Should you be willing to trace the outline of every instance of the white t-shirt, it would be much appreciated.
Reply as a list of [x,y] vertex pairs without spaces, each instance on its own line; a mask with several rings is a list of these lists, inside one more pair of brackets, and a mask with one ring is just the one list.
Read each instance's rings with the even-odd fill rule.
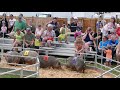
[[43,31],[43,29],[40,30],[37,28],[36,27],[35,36],[38,35],[42,35]]
[[50,37],[55,37],[56,35],[55,36],[55,31],[53,29],[50,33],[48,30],[45,30],[43,33],[43,39],[45,37],[49,38]]
[[16,20],[17,19],[11,19],[13,20],[9,19],[10,26],[13,26]]
[[6,26],[2,27],[4,26],[1,27],[1,32],[6,33],[7,31],[7,27]]
[[103,28],[100,28],[100,29],[103,34],[103,36],[106,36],[107,34],[107,30]]

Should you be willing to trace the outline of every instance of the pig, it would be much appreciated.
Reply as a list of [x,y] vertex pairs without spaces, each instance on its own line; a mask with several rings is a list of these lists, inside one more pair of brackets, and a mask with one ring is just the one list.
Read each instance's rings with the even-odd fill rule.
[[[20,60],[19,64],[24,64],[31,65],[36,63],[37,59],[36,58],[32,58],[33,57],[38,57],[40,55],[35,51],[29,51],[28,55],[25,57],[22,57]],[[24,56],[24,52],[26,51],[22,51],[20,52],[21,56]],[[26,57],[29,56],[31,56],[31,58],[30,57]]]
[[14,51],[8,51],[8,53],[7,51],[5,55],[2,56],[4,56],[6,61],[9,63],[15,63],[19,64],[20,60],[20,57],[13,56],[8,56],[11,55],[19,55],[20,56],[20,54],[18,52]]
[[[58,60],[53,56],[39,55],[40,64],[40,68],[51,68],[52,67],[54,69],[61,69],[61,63],[58,61],[60,60]],[[46,61],[45,59],[46,56]]]
[[82,73],[80,72],[84,73],[85,69],[85,64],[83,59],[79,57],[70,57],[66,60],[68,61],[66,65],[67,68],[71,68],[69,69]]

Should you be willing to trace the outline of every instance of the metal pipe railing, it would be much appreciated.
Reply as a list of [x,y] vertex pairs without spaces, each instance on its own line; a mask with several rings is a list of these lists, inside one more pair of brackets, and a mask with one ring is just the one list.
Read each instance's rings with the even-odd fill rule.
[[[96,63],[94,65],[95,65],[95,67],[97,67],[97,57],[100,57],[100,58],[105,58],[106,60],[107,58],[99,55],[97,55],[97,53],[94,54],[91,54],[91,53],[80,53],[85,55],[94,55],[95,56],[95,61],[94,62]],[[27,68],[28,67],[36,66],[36,71],[39,73],[39,65],[40,65],[40,63],[39,60],[37,59],[38,63],[33,65],[28,65],[27,67],[24,67],[24,68]],[[15,56],[15,57],[29,57],[29,58],[36,58],[36,57],[30,57],[30,56],[9,55],[9,54],[4,54],[9,56]],[[24,48],[24,50],[30,49],[30,50],[41,50],[42,49],[42,50],[47,50],[45,48],[35,49],[33,48],[33,49],[30,48]],[[114,70],[118,72],[118,70],[116,70],[116,68],[114,68],[112,69],[110,68],[110,70],[107,71],[108,74],[111,70]],[[110,60],[117,63],[120,63],[120,62],[114,60]],[[2,50],[5,50],[3,49],[4,46],[0,47]],[[100,64],[101,66],[106,66],[102,64],[102,63]],[[12,47],[12,48],[19,48],[19,47]],[[0,54],[0,55],[4,55],[2,51],[2,54]],[[100,75],[103,75],[104,73]],[[22,70],[23,68],[21,69]],[[22,48],[22,47],[21,47]],[[54,50],[53,50],[54,51]],[[102,62],[102,61],[101,62]],[[21,71],[22,72],[22,71]],[[22,75],[22,74],[21,75]],[[22,76],[21,77],[22,77]]]
[[23,78],[28,78],[34,76],[38,74],[38,72],[35,73],[30,75],[29,75]]
[[118,66],[117,66],[107,71],[100,75],[95,78],[97,78],[101,77],[106,74],[119,67],[120,67],[120,65]]
[[20,71],[22,69],[18,69],[9,71],[1,73],[0,74],[1,75],[3,75],[8,74],[13,72]]
[[[2,75],[9,74],[13,72],[20,71],[20,78],[23,78],[24,73],[23,75],[23,70],[26,68],[35,66],[37,71],[36,70],[37,76],[38,78],[39,74],[39,58],[37,57],[25,56],[13,55],[5,54],[5,55],[17,57],[23,57],[36,58],[37,62],[37,63],[32,65],[28,65],[24,67],[23,66],[24,65],[26,64],[19,64],[11,63],[7,63],[10,64],[21,65],[22,67],[19,69],[17,69],[9,71],[2,73],[0,73],[0,75]],[[0,64],[4,64],[2,63],[0,63]],[[2,55],[1,53],[0,55]],[[30,76],[32,76],[31,74]]]
[[[120,62],[118,61],[116,61],[112,59],[110,59],[110,60],[119,64],[120,64]],[[97,56],[105,59],[109,59],[103,56],[97,55]]]

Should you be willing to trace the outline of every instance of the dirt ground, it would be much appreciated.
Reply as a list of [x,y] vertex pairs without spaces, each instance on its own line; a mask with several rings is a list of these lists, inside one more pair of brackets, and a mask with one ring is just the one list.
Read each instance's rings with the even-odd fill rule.
[[[64,67],[62,67],[62,70],[51,69],[53,68],[49,69],[48,68],[44,69],[40,68],[39,72],[39,76],[41,76],[38,78],[93,78],[101,74],[100,73],[98,70],[91,69],[87,69],[86,68],[85,73],[77,73],[76,71],[72,71]],[[1,64],[0,67],[15,68],[20,68],[20,66],[11,66],[6,64],[5,62],[6,62],[4,58],[3,58],[1,62],[1,63],[5,63],[3,64]],[[112,76],[110,75],[106,75],[102,77],[106,78],[112,78]],[[35,70],[35,68],[29,68],[26,70]]]

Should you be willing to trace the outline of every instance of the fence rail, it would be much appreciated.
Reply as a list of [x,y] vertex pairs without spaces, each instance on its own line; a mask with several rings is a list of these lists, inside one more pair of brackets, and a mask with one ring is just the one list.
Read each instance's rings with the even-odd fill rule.
[[[26,76],[26,78],[29,77],[35,76],[35,74],[38,78],[39,76],[39,70],[40,62],[38,57],[25,56],[15,55],[3,54],[4,53],[0,54],[1,56],[4,55],[5,55],[13,57],[25,57],[29,58],[27,57],[32,58],[36,58],[36,63],[31,65],[20,64],[12,63],[8,63],[6,64],[18,65],[22,67],[19,69],[11,70],[6,72],[0,73],[0,75],[10,74],[14,72],[20,71],[20,78],[24,78],[23,76],[25,75],[23,73],[24,69],[32,67],[35,67],[36,69],[35,73],[36,71],[36,73]],[[3,63],[0,63],[1,66]],[[4,61],[4,63],[5,63],[5,62]]]
[[[27,76],[29,77],[30,76],[34,76],[35,75],[39,76],[39,68],[40,64],[39,59],[38,57],[24,56],[14,55],[4,54],[3,52],[4,48],[0,47],[2,50],[2,54],[1,52],[0,56],[6,55],[9,56],[13,57],[11,56],[18,57],[23,57],[36,58],[37,59],[37,63],[32,65],[28,65],[26,66],[22,64],[23,65],[19,64],[16,65],[25,66],[20,69],[17,69],[12,72],[18,71],[21,71],[21,76],[19,77],[23,78],[23,69],[30,67],[34,67],[35,65],[36,69],[36,73],[32,75]],[[120,71],[116,69],[119,67],[117,66],[114,68],[109,67],[102,64],[102,60],[101,63],[98,63],[97,60],[98,56],[99,57],[103,59],[103,58],[107,59],[108,58],[98,55],[96,54],[98,53],[93,52],[95,53],[81,53],[81,54],[86,55],[90,55],[95,56],[94,60],[95,58],[94,62],[94,66],[92,67],[97,68],[99,68],[97,66],[97,64],[101,65],[101,68],[98,69],[100,69],[104,71],[102,68],[102,67],[106,67],[110,69],[111,70],[109,70],[105,72],[100,74],[102,75],[96,77],[100,77],[108,73],[110,73],[116,77],[119,77],[120,75],[118,76],[114,74],[111,73],[112,70],[114,70],[119,73],[120,73]],[[49,48],[42,48],[42,47],[39,49],[30,48],[26,48],[20,47],[24,50],[43,50],[47,51],[45,50],[49,51],[53,51],[56,49],[52,48],[51,49]],[[120,64],[120,62],[114,60],[110,60],[119,64]],[[19,48],[17,47],[10,47],[13,48]],[[10,64],[16,64],[14,63],[7,63]],[[11,72],[7,72],[5,73],[9,73]],[[48,54],[50,53],[48,52],[47,52]],[[1,66],[1,62],[0,64]]]

